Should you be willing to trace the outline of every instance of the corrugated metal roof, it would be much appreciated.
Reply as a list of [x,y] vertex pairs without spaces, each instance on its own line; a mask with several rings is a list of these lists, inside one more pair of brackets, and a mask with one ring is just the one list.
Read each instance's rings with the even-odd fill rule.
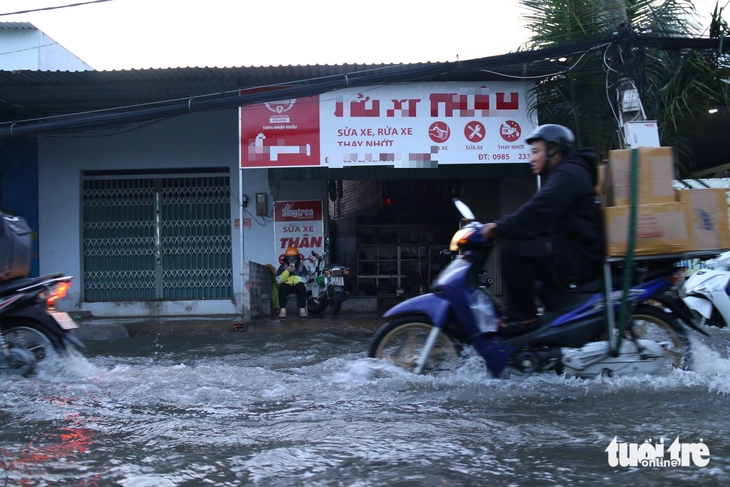
[[[403,73],[403,81],[416,82],[428,80],[439,81],[503,80],[507,77],[540,77],[556,70],[549,57],[563,52],[562,48],[550,48],[537,51],[527,51],[464,61],[436,63],[315,65],[242,67],[197,67],[162,69],[141,69],[105,71],[0,71],[0,121],[17,120],[52,115],[76,113],[172,100],[233,91],[247,87],[259,87],[299,82],[300,86],[308,80],[315,84],[328,77],[364,76],[377,73]],[[587,41],[583,44],[572,46],[573,50],[590,48],[594,41]],[[397,82],[397,76],[390,76],[388,82]]]
[[0,22],[0,30],[38,30],[33,24],[26,22]]
[[[552,59],[571,52],[583,52],[602,39],[593,39],[580,44],[547,48],[536,51],[525,51],[486,58],[447,63],[315,65],[240,67],[196,67],[165,69],[139,69],[112,71],[0,71],[0,122],[14,122],[17,135],[22,124],[27,130],[46,133],[30,125],[46,123],[49,115],[76,114],[107,109],[142,105],[163,107],[196,97],[202,97],[195,100],[212,109],[229,107],[233,93],[245,87],[286,86],[306,87],[313,92],[322,92],[347,86],[342,81],[368,78],[371,84],[402,82],[443,81],[480,81],[505,80],[504,76],[537,79],[555,71]],[[698,150],[696,159],[707,161],[703,166],[714,167],[727,161],[725,144],[720,144],[723,149],[711,154],[706,150]],[[719,41],[715,39],[684,39],[690,47],[697,45],[701,48],[716,48]],[[33,29],[32,23],[0,23],[1,28]],[[723,115],[723,123],[717,123],[717,129],[726,131],[727,121]],[[216,95],[223,99],[225,92],[229,94],[226,104],[217,103]],[[322,91],[318,91],[320,82],[328,77],[337,83],[321,83]],[[713,141],[726,140],[721,136],[707,138]],[[382,73],[382,76],[366,76],[370,73]],[[125,123],[130,123],[126,118],[118,118]],[[205,100],[214,101],[206,105]]]
[[420,65],[402,65],[390,64],[368,65],[346,64],[342,65],[271,66],[264,67],[151,69],[108,71],[38,71],[34,70],[0,71],[0,108],[9,112],[3,119],[71,113],[188,98],[192,96],[233,92],[246,87],[260,87],[369,71],[398,70]]

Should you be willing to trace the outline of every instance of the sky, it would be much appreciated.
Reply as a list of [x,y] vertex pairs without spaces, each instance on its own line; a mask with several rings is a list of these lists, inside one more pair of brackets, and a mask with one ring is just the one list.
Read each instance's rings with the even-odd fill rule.
[[[416,2],[405,0],[313,0],[308,2],[291,0],[112,0],[103,2],[17,15],[0,15],[0,22],[29,22],[96,70],[110,70],[183,67],[212,67],[433,62],[463,60],[504,54],[513,51],[527,40],[529,33],[523,24],[519,2],[515,0],[423,0]],[[0,14],[86,2],[91,0],[0,0]],[[716,0],[695,0],[695,5],[702,11],[711,12]],[[721,6],[730,0],[720,0]]]

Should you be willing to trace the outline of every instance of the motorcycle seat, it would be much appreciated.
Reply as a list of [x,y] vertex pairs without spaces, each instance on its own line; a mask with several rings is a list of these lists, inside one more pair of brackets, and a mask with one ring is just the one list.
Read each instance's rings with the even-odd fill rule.
[[55,273],[39,277],[27,278],[13,279],[0,282],[0,295],[13,294],[19,289],[30,286],[48,279],[58,278],[64,275],[63,273]]
[[[604,292],[605,288],[603,274],[593,279],[571,288],[561,289],[556,289],[549,286],[545,286],[544,283],[540,283],[539,291],[551,294],[559,293],[580,294],[588,294]],[[666,275],[680,268],[674,267],[673,262],[669,263],[665,263],[649,268],[639,269],[635,269],[633,273],[632,285]],[[618,267],[612,267],[611,270],[612,289],[619,289],[623,284],[625,269]]]

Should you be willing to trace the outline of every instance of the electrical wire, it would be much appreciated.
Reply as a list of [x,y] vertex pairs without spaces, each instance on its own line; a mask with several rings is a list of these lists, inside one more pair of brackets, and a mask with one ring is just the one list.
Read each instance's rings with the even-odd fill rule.
[[0,52],[0,56],[14,54],[26,51],[40,49],[45,47],[49,47],[58,45],[58,44],[54,42],[55,43],[45,44],[43,45],[30,47],[28,48],[11,51]]
[[266,226],[266,222],[271,220],[266,220],[266,218],[263,218],[264,223],[259,222],[257,218],[251,213],[247,210],[245,209],[244,208],[243,213],[247,215],[260,226]]
[[[34,123],[53,130],[75,128],[82,128],[89,124],[100,126],[113,120],[125,124],[135,118],[143,119],[153,112],[158,116],[167,117],[193,111],[192,101],[196,102],[196,111],[219,109],[265,102],[285,98],[296,98],[315,95],[348,87],[358,87],[370,85],[421,81],[457,71],[448,63],[431,63],[423,65],[396,65],[366,69],[349,73],[326,76],[226,91],[190,97],[104,109],[28,119],[0,124],[0,136],[44,133],[48,130],[38,131],[38,127],[30,128]],[[459,62],[467,69],[481,60]],[[180,110],[180,105],[171,105],[185,101],[187,110]],[[240,93],[254,90],[258,92],[247,95]],[[262,88],[269,91],[261,93]],[[277,87],[284,87],[277,90],[272,89]],[[537,61],[542,55],[538,54]]]
[[[521,79],[532,79],[550,77],[552,72],[542,68],[551,64],[549,60],[576,55],[581,55],[570,69],[575,69],[587,53],[615,42],[637,39],[637,34],[624,32],[569,45],[554,46],[546,48],[466,61],[435,63],[407,64],[380,66],[332,75],[218,92],[182,98],[67,114],[13,121],[0,124],[0,137],[23,135],[44,135],[62,132],[66,134],[74,130],[115,126],[173,117],[188,113],[239,107],[289,98],[302,98],[326,93],[347,88],[361,88],[378,85],[413,83],[477,72],[489,72],[496,75],[511,76]],[[640,39],[645,46],[667,49],[717,49],[720,39],[669,38],[641,35]],[[530,69],[536,75],[522,74],[518,77],[508,73],[510,67],[520,74]]]
[[96,129],[92,127],[87,131],[81,133],[61,134],[49,134],[48,137],[61,137],[65,138],[69,137],[74,138],[83,138],[104,137],[112,135],[119,135],[139,130],[139,129],[156,124],[165,120],[165,118],[158,118],[149,120],[131,123],[125,125],[110,127],[101,127]]
[[[51,115],[26,119],[19,121],[24,123],[51,120],[62,120],[71,117],[80,117],[88,115],[111,113],[158,107],[163,105],[184,102],[190,102],[194,100],[203,100],[210,98],[228,96],[234,96],[238,97],[243,92],[253,92],[258,95],[261,90],[272,90],[269,92],[274,93],[276,88],[289,87],[300,84],[309,85],[320,82],[326,82],[339,79],[343,76],[342,74],[316,77],[299,80],[275,83],[240,88],[192,96],[175,98],[151,102],[147,102],[93,110],[88,110],[69,114]],[[384,68],[374,68],[357,71],[356,73],[376,72],[385,69],[392,68],[389,66]],[[0,126],[18,122],[0,122]],[[281,99],[277,96],[268,101]],[[392,65],[394,69],[403,65]],[[347,72],[343,75],[347,77]]]
[[605,89],[606,93],[607,103],[611,110],[613,117],[616,122],[618,127],[621,134],[622,140],[624,140],[624,135],[620,117],[615,108],[611,96],[610,91],[609,78],[610,72],[615,72],[618,76],[619,72],[613,68],[608,64],[607,58],[608,48],[604,50],[603,63],[606,68],[605,83]]
[[53,10],[74,7],[81,6],[89,4],[102,3],[111,1],[113,0],[91,0],[83,2],[51,7],[45,7],[36,9],[32,9],[7,13],[0,13],[0,17],[4,16],[8,16],[22,14]]

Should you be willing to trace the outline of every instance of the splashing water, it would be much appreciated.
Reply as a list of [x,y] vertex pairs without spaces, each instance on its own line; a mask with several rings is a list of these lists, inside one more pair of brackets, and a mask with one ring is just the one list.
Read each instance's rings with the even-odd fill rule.
[[[328,486],[455,485],[566,485],[579,482],[600,483],[617,473],[641,485],[726,484],[730,478],[730,421],[725,413],[730,389],[729,332],[713,329],[709,339],[693,332],[694,371],[675,370],[666,375],[605,378],[582,380],[548,373],[503,380],[492,378],[475,352],[467,349],[462,365],[454,372],[430,376],[415,376],[390,364],[365,357],[370,334],[334,331],[281,334],[235,334],[187,337],[165,336],[92,342],[88,351],[44,362],[35,376],[21,380],[0,378],[0,463],[6,484],[122,485],[126,487],[204,485]],[[709,467],[647,468],[611,468],[605,450],[614,437],[626,443],[662,438],[670,442],[678,436],[684,441],[704,441],[712,453]]]

